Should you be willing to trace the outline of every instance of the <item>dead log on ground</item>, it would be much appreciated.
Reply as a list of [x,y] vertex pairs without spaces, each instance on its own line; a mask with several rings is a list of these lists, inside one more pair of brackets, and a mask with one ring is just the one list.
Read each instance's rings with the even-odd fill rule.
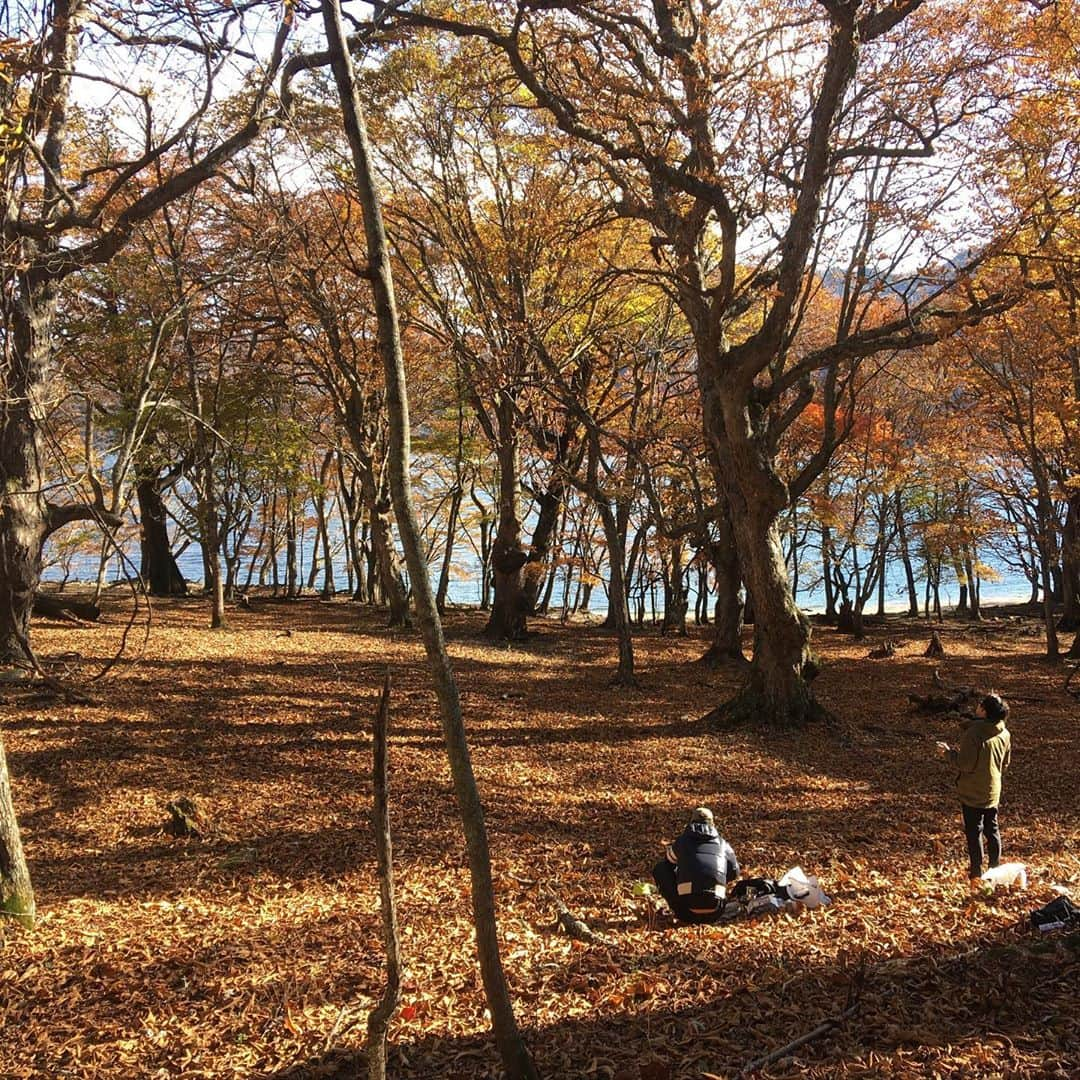
[[974,699],[982,696],[984,692],[973,686],[962,684],[954,684],[949,682],[942,676],[940,668],[935,668],[932,676],[933,684],[947,694],[964,697],[968,699]]
[[610,938],[594,931],[584,922],[573,915],[563,901],[549,888],[544,885],[544,891],[548,894],[556,908],[557,914],[557,924],[567,935],[573,939],[596,944],[613,945],[614,941]]
[[60,619],[71,622],[97,622],[100,618],[101,610],[96,604],[62,597],[56,594],[49,594],[37,592],[34,597],[33,614],[43,617]]
[[870,659],[878,659],[891,658],[896,655],[897,648],[896,643],[890,639],[885,639],[881,644],[868,652],[867,657]]
[[908,700],[921,712],[935,713],[956,712],[961,712],[963,706],[970,705],[976,695],[962,692],[963,693],[934,693],[923,695],[912,693],[908,695]]

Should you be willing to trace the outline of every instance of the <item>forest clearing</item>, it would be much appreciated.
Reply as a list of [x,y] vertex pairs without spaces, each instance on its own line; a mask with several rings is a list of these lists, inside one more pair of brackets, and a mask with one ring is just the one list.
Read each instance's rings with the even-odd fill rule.
[[1080,678],[1080,29],[1075,0],[76,0],[14,0],[0,12],[0,1079],[712,1080],[742,1077],[1080,1077],[1077,742]]
[[[930,624],[895,620],[860,642],[819,626],[813,640],[824,662],[815,688],[837,723],[789,733],[715,732],[699,718],[737,680],[692,663],[707,641],[642,633],[637,640],[640,690],[611,689],[615,642],[609,630],[540,619],[528,641],[495,646],[479,638],[480,613],[454,612],[445,620],[489,829],[504,960],[519,1021],[542,1076],[654,1080],[731,1075],[839,1013],[861,965],[866,971],[857,1011],[843,1024],[759,1076],[1071,1076],[1080,1068],[1080,938],[1031,933],[1026,912],[1052,898],[1051,883],[1080,883],[1075,755],[1080,721],[1060,668],[1040,658],[1036,619],[941,624],[946,660],[923,658]],[[477,974],[461,835],[419,637],[389,630],[353,604],[264,601],[234,615],[231,632],[208,631],[203,603],[158,601],[144,649],[90,690],[98,704],[65,704],[33,687],[3,687],[3,728],[40,910],[35,931],[0,926],[0,1075],[6,1077],[349,1077],[363,1074],[363,1023],[384,982],[370,808],[371,724],[384,672],[392,671],[390,800],[404,972],[402,1001],[390,1028],[388,1074],[404,1079],[500,1076]],[[906,695],[929,692],[937,667],[953,682],[996,688],[1013,703],[1014,752],[1001,812],[1006,857],[1028,863],[1030,889],[968,895],[959,815],[947,767],[932,757],[933,739],[956,737],[942,719],[913,712]],[[648,925],[631,893],[694,804],[709,803],[749,874],[777,875],[796,863],[819,875],[834,904],[822,910],[715,926]],[[116,649],[126,616],[115,600],[96,628],[34,627],[41,657],[77,652],[88,675]],[[176,839],[163,833],[167,803],[182,794],[196,800],[210,822],[202,838]],[[557,929],[547,886],[611,944],[574,942]],[[866,658],[884,634],[899,644],[892,659]]]

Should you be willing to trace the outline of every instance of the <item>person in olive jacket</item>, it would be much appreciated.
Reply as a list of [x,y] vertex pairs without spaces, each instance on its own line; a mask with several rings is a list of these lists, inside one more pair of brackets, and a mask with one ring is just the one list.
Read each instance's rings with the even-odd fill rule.
[[956,750],[941,741],[937,744],[944,759],[957,768],[956,789],[960,798],[970,863],[969,876],[972,886],[978,882],[982,875],[983,853],[982,842],[984,837],[990,869],[999,866],[1002,846],[997,816],[1001,793],[1002,773],[1008,768],[1011,757],[1011,736],[1005,724],[1010,712],[1008,704],[994,692],[985,697],[979,705],[976,718],[966,727]]

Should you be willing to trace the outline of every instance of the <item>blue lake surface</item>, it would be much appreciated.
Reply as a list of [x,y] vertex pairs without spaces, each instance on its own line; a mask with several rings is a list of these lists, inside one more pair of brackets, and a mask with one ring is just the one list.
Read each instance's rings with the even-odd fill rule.
[[[1003,572],[999,581],[982,581],[981,598],[983,605],[1019,603],[1030,599],[1030,585],[1019,575]],[[452,603],[463,605],[478,605],[481,598],[478,561],[472,559],[459,567],[459,576],[450,580],[449,598]],[[892,565],[886,591],[886,609],[891,611],[907,610],[907,597],[901,565],[898,560]],[[189,583],[200,585],[204,574],[200,548],[192,543],[179,555],[178,562],[181,572]],[[95,582],[98,570],[98,557],[87,554],[73,556],[70,563],[69,582]],[[125,550],[130,563],[126,566],[114,555],[110,560],[106,577],[107,582],[125,581],[139,562],[138,546],[129,544]],[[810,613],[824,609],[824,596],[820,590],[800,589],[797,598],[799,606]],[[337,590],[344,595],[349,585],[344,560],[339,553],[334,560],[334,579]],[[946,578],[941,591],[943,607],[953,607],[958,600],[959,588],[955,579]],[[300,578],[305,584],[309,573],[312,543],[306,535],[300,547]],[[607,610],[605,588],[599,586],[593,590],[589,611],[602,616]],[[553,610],[563,605],[563,577],[560,572],[552,597]],[[45,571],[44,580],[57,583],[65,574],[60,565],[50,565]],[[689,575],[691,613],[696,599],[696,572]],[[285,582],[285,557],[281,552],[278,562],[278,579]],[[249,559],[242,560],[239,578],[241,585],[246,580]],[[662,589],[656,586],[656,611],[662,614]],[[429,568],[434,581],[437,577],[441,564],[435,562]],[[876,610],[876,593],[867,606],[868,613]],[[923,600],[924,582],[917,582],[920,605]],[[646,596],[646,614],[651,616],[652,600]],[[320,591],[322,584],[321,568],[314,588]],[[470,555],[469,549],[463,544],[457,549],[464,555]],[[576,573],[571,588],[571,600],[577,588]],[[258,584],[257,569],[252,584]]]

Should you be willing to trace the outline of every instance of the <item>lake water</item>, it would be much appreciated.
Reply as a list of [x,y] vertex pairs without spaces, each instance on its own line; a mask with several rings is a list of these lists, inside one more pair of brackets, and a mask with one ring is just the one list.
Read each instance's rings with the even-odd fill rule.
[[[1030,587],[1020,575],[1004,574],[997,582],[984,581],[981,586],[982,605],[1020,603],[1030,599]],[[452,603],[463,605],[478,605],[481,598],[478,561],[472,560],[472,566],[458,567],[465,575],[450,579],[449,598]],[[177,561],[182,574],[191,585],[202,585],[203,566],[200,548],[193,544],[182,551]],[[897,560],[893,567],[894,574],[887,584],[886,610],[903,612],[908,606],[901,566]],[[98,558],[87,554],[77,554],[70,561],[68,581],[93,583],[97,578]],[[108,582],[125,581],[139,561],[138,545],[128,544],[125,550],[130,562],[126,567],[117,556],[111,558],[107,573]],[[821,591],[800,589],[797,598],[800,608],[811,613],[824,609],[824,597]],[[337,590],[344,595],[349,586],[344,561],[339,552],[334,561],[334,579]],[[300,547],[300,580],[305,583],[310,570],[311,542],[306,536]],[[959,588],[953,579],[944,583],[941,591],[943,607],[953,607],[958,600]],[[600,615],[606,614],[606,594],[602,587],[593,590],[590,612]],[[552,598],[552,608],[557,611],[563,604],[563,574],[559,575]],[[59,582],[66,572],[60,565],[47,566],[44,576],[45,581]],[[690,612],[694,610],[696,573],[690,575]],[[278,581],[285,582],[285,561],[283,553],[278,560]],[[657,586],[655,603],[657,612],[662,613],[663,600],[661,587]],[[239,576],[241,584],[246,580],[248,563],[245,559]],[[322,588],[322,573],[321,569],[315,585],[316,592]],[[652,599],[646,596],[646,614],[651,615]],[[431,566],[433,581],[437,579],[439,563]],[[867,607],[868,611],[876,610],[876,594]],[[918,581],[919,597],[922,604],[924,583]],[[576,574],[570,593],[576,592]],[[252,584],[258,584],[257,569]]]

